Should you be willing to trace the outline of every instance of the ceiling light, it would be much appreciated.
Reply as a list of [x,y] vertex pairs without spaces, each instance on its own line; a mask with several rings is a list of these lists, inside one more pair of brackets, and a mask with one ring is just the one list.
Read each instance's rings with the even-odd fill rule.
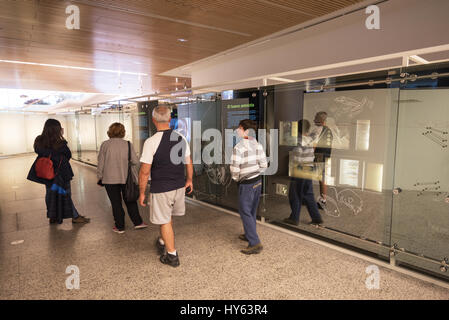
[[413,55],[409,57],[409,59],[417,63],[425,64],[429,64],[430,62],[421,57],[417,55]]
[[186,39],[180,38],[178,39],[177,40],[177,41],[181,42],[185,42],[189,41]]
[[137,75],[141,75],[146,76],[149,74],[142,73],[138,73],[121,71],[106,69],[89,68],[85,67],[80,67],[63,65],[47,64],[31,62],[18,61],[10,60],[0,60],[0,62],[7,63],[18,64],[33,65],[49,67],[63,68],[70,69],[84,70],[101,72],[105,72],[122,74]]
[[269,79],[278,81],[292,83],[297,81],[289,79],[284,78],[274,77],[270,77]]

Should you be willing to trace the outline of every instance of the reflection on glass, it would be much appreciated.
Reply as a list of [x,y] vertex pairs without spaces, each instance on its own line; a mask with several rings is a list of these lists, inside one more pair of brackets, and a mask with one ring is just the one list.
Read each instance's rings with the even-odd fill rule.
[[332,176],[332,158],[326,158],[325,169],[325,184],[327,185],[334,186],[335,184],[335,178],[336,177]]
[[356,150],[364,151],[368,151],[369,150],[370,128],[370,120],[357,120],[356,135]]
[[366,169],[366,174],[364,186],[367,189],[379,192],[382,192],[383,172],[383,164],[369,163],[368,162]]
[[296,146],[298,143],[298,122],[296,121],[280,121],[279,128],[279,138],[280,142],[279,145],[284,146]]
[[[351,133],[353,126],[353,122],[360,117],[371,115],[375,105],[380,106],[386,102],[381,100],[385,97],[385,92],[373,90],[356,90],[345,92],[338,91],[336,92],[312,93],[308,93],[304,94],[304,118],[312,122],[316,113],[321,112],[326,112],[328,116],[325,125],[331,129],[333,134],[332,149],[349,150],[351,146]],[[364,142],[359,142],[364,146]],[[360,150],[357,146],[355,150]]]
[[358,187],[359,161],[355,160],[351,160],[341,159],[340,162],[340,172],[339,183],[343,185],[347,185],[351,186]]
[[299,178],[304,179],[320,181],[323,179],[323,163],[319,163],[313,162],[309,163],[305,163],[300,160],[300,156],[296,150],[294,150],[289,152],[289,174],[288,172],[289,177]]
[[190,144],[191,136],[191,119],[188,117],[181,119],[177,119],[176,125],[177,126],[173,128],[174,130],[182,134],[187,140]]

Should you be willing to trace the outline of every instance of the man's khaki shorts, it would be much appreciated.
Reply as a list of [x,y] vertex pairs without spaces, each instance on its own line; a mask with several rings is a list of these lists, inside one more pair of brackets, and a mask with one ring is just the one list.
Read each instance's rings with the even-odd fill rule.
[[183,187],[176,190],[166,192],[162,193],[149,193],[150,211],[150,221],[151,223],[160,225],[170,223],[172,216],[181,216],[185,215],[185,188]]

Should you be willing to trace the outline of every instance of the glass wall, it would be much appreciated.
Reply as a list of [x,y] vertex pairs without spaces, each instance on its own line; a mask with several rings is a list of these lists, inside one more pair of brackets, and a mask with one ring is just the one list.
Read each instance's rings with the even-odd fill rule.
[[[413,68],[407,72],[413,75],[413,81],[409,81],[405,87],[400,93],[399,104],[396,157],[395,157],[394,186],[396,192],[393,198],[391,242],[397,250],[396,259],[402,263],[418,267],[447,276],[447,266],[449,255],[449,153],[448,147],[449,135],[449,80],[447,76],[448,68],[443,65],[433,65],[430,70],[422,67]],[[424,77],[429,74],[432,69],[433,77]]]
[[96,165],[99,150],[102,143],[109,139],[107,133],[109,126],[115,122],[121,122],[125,127],[126,133],[124,139],[132,142],[139,157],[144,140],[148,137],[148,127],[144,125],[144,133],[141,132],[142,123],[148,124],[149,120],[148,114],[144,112],[139,112],[137,101],[119,101],[111,102],[105,105],[87,106],[73,114],[62,116],[67,119],[67,132],[69,145],[74,159],[90,164]]
[[[287,228],[329,239],[371,252],[384,259],[394,259],[398,263],[448,279],[447,265],[449,254],[449,166],[448,140],[449,118],[449,88],[447,65],[420,66],[291,85],[282,85],[263,88],[266,92],[267,128],[279,129],[278,168],[277,174],[266,177],[263,214],[268,222]],[[330,156],[319,159],[315,169],[321,174],[312,178],[315,199],[325,198],[326,202],[319,211],[324,222],[321,226],[311,225],[311,218],[303,202],[298,225],[287,220],[292,211],[291,202],[294,198],[290,192],[292,180],[297,174],[292,168],[293,149],[300,143],[301,137],[298,127],[300,120],[307,120],[311,125],[310,132],[330,132],[324,139],[329,150]],[[324,125],[330,130],[324,131],[316,121],[320,112],[326,112],[327,118]],[[320,146],[315,143],[315,161],[319,156]]]
[[[275,109],[268,116],[279,131],[279,169],[276,175],[267,177],[268,183],[266,202],[266,217],[271,221],[283,223],[283,219],[289,217],[291,212],[289,190],[292,173],[289,167],[293,156],[292,152],[301,140],[301,134],[298,130],[298,121],[305,118],[311,125],[310,133],[319,130],[324,131],[321,126],[315,124],[316,115],[325,111],[327,117],[323,126],[329,128],[329,136],[325,137],[330,156],[317,160],[321,166],[316,168],[323,173],[318,181],[314,181],[314,192],[317,197],[321,196],[326,199],[326,204],[321,211],[327,229],[378,243],[389,244],[389,225],[392,196],[394,156],[394,147],[396,131],[396,118],[399,89],[366,89],[322,92],[318,93],[308,92],[295,88],[288,90],[284,89],[280,91],[275,90],[270,92],[275,97],[269,102],[275,104],[269,109]],[[307,224],[311,220],[304,207],[301,211],[299,228],[313,232],[317,232],[316,228]],[[295,103],[299,96],[302,102]],[[282,107],[283,112],[275,112]],[[278,209],[273,211],[272,205]]]

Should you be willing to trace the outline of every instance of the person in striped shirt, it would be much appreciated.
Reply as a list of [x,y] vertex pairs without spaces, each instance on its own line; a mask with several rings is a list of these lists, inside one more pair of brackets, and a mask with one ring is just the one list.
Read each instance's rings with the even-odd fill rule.
[[239,186],[239,213],[242,220],[245,233],[239,236],[240,240],[248,241],[248,247],[240,251],[245,254],[256,254],[260,253],[263,247],[256,231],[256,219],[258,206],[262,188],[262,181],[260,175],[267,167],[267,159],[263,147],[254,137],[257,126],[257,122],[247,119],[240,121],[237,131],[239,136],[243,139],[234,147],[231,162],[230,169],[233,180],[237,182]]
[[[298,178],[292,177],[290,182],[289,191],[289,199],[291,210],[290,216],[284,220],[284,222],[295,225],[299,225],[299,220],[302,203],[306,205],[310,216],[312,220],[311,224],[322,224],[323,222],[314,196],[312,180],[305,178]],[[313,172],[314,162],[314,150],[313,143],[316,138],[313,134],[309,136],[310,122],[304,119],[299,121],[298,128],[298,132],[301,133],[301,138],[297,147],[294,147],[293,154],[294,163],[300,166],[306,175]]]

